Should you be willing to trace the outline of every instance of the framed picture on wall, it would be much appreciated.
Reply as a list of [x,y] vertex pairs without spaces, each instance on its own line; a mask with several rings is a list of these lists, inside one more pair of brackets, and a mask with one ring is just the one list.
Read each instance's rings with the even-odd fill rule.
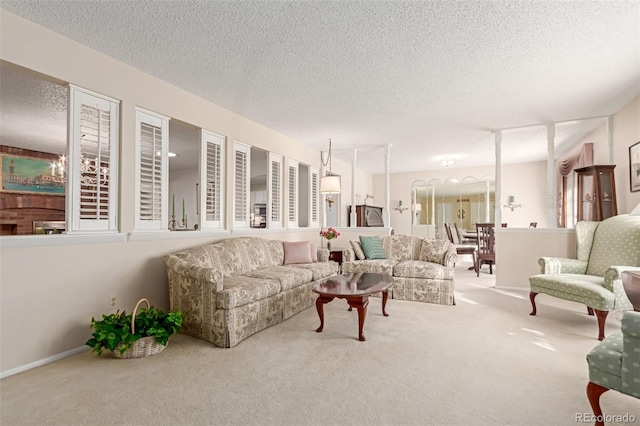
[[640,191],[640,142],[638,142],[633,145],[629,147],[629,155],[630,177],[630,188],[631,192]]
[[5,192],[36,193],[41,194],[60,195],[64,195],[65,189],[65,181],[64,172],[61,165],[46,159],[28,157],[16,155],[0,154],[0,162],[1,166],[0,179],[1,187],[0,191]]

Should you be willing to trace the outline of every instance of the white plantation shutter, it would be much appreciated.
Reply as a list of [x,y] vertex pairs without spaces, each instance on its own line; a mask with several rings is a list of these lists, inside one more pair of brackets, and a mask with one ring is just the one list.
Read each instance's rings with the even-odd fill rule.
[[233,227],[249,227],[250,180],[249,177],[250,153],[250,146],[241,143],[236,141],[234,144],[234,215]]
[[201,174],[200,181],[202,182],[201,187],[205,189],[200,192],[200,203],[201,209],[199,214],[202,219],[201,227],[206,229],[223,228],[223,202],[224,198],[223,194],[224,182],[224,145],[225,137],[214,133],[202,130],[201,141],[201,163],[200,168]]
[[136,108],[136,228],[143,230],[168,230],[169,225],[168,180],[168,124],[169,118],[140,108]]
[[294,160],[288,160],[287,165],[287,192],[288,196],[287,209],[287,217],[288,227],[291,228],[298,227],[298,171],[299,163]]
[[310,204],[309,208],[310,214],[310,227],[320,227],[319,208],[319,170],[316,168],[310,167],[310,180],[309,178],[310,187],[309,191],[310,197]]
[[273,153],[269,153],[269,169],[267,183],[267,192],[269,197],[268,201],[267,218],[267,226],[270,228],[280,228],[283,226],[282,215],[282,179],[283,157]]
[[113,99],[70,85],[69,153],[68,160],[68,190],[67,205],[69,225],[69,232],[80,231],[117,231],[118,130],[119,103]]

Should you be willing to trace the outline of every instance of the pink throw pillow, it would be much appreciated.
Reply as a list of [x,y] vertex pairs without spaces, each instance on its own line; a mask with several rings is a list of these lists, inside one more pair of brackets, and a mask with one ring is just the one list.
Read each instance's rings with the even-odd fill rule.
[[317,253],[317,247],[315,243],[311,242],[310,244],[311,258],[313,263],[317,263],[318,262]]
[[283,242],[284,254],[284,265],[292,264],[307,263],[312,263],[310,241],[288,242]]

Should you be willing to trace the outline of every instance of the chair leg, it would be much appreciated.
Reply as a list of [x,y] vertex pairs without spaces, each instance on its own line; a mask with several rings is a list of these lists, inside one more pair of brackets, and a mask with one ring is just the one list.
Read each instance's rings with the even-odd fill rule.
[[594,310],[598,321],[598,325],[599,331],[598,340],[603,340],[605,336],[604,337],[605,324],[608,313],[608,311],[602,311],[595,309]]
[[492,274],[492,270],[493,262],[490,262],[489,265],[490,274]]
[[587,306],[587,309],[588,315],[593,316],[594,314],[593,310],[592,308]]
[[530,314],[530,315],[535,316],[537,312],[537,310],[535,302],[535,297],[536,297],[538,293],[534,292],[530,292],[530,296],[529,294],[531,304],[532,306],[532,311]]
[[600,405],[600,396],[609,389],[596,384],[590,381],[587,386],[587,396],[593,412],[597,419],[594,426],[604,426],[603,415]]

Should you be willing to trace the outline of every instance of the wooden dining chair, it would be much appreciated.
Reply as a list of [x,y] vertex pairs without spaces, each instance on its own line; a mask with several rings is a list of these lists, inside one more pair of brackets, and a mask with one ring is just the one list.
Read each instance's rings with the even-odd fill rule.
[[462,233],[457,223],[458,222],[454,222],[454,226],[456,234],[458,238],[459,244],[475,244],[475,240],[468,239],[463,237]]
[[490,274],[492,274],[492,267],[495,263],[495,248],[494,225],[493,223],[476,223],[477,235],[477,252],[476,271],[478,278],[480,269],[483,264],[488,264],[489,266]]

